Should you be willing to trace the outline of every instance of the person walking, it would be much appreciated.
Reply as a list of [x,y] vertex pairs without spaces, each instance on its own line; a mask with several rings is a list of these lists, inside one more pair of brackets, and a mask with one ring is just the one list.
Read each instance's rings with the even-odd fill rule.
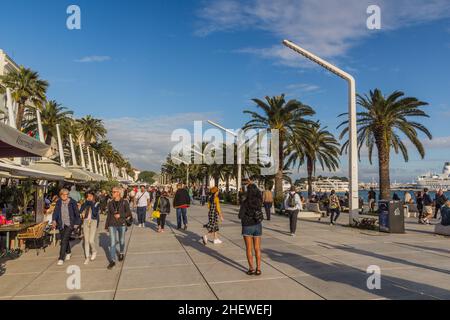
[[190,186],[188,190],[189,195],[190,199],[190,202],[193,206],[194,204],[194,191],[193,186]]
[[156,232],[161,233],[165,232],[164,231],[165,223],[167,215],[170,213],[170,207],[171,209],[169,198],[168,200],[168,195],[167,191],[163,191],[161,194],[158,190],[156,193],[153,210],[156,210],[160,212],[160,214],[159,218],[157,218],[158,231]]
[[206,185],[202,185],[200,193],[201,193],[201,205],[204,206],[206,202]]
[[[242,229],[242,234],[246,248],[246,255],[248,262],[249,268],[247,272],[248,275],[261,275],[261,248],[262,226],[262,222],[264,218],[261,208],[262,208],[262,196],[260,191],[255,184],[250,184],[247,189],[245,200],[240,204],[239,217],[241,221]],[[253,250],[256,258],[256,272],[254,268],[254,261]]]
[[88,264],[89,260],[94,261],[97,255],[97,248],[95,243],[97,230],[99,223],[100,214],[99,211],[100,205],[95,201],[95,197],[94,192],[88,191],[85,195],[86,201],[82,205],[80,209],[80,215],[83,222],[84,247],[85,251],[85,260],[84,264]]
[[203,242],[206,246],[208,242],[208,236],[211,235],[213,236],[213,244],[220,244],[223,242],[218,238],[219,224],[219,217],[221,222],[223,221],[223,214],[220,205],[219,194],[219,190],[216,186],[210,189],[210,196],[208,200],[208,224],[205,226],[208,231],[203,237]]
[[61,241],[61,246],[57,265],[63,265],[65,261],[69,261],[71,258],[71,253],[70,238],[73,230],[81,224],[81,221],[77,203],[75,200],[69,197],[69,191],[66,189],[61,189],[60,194],[59,192],[60,198],[56,203],[52,218],[52,225],[53,229],[59,228],[58,229],[60,233]]
[[439,189],[435,196],[434,202],[435,204],[435,210],[434,219],[437,219],[438,217],[438,213],[439,213],[441,208],[444,206],[448,199],[447,198],[444,193],[442,189]]
[[412,202],[412,197],[410,193],[411,192],[406,191],[404,195],[404,201],[405,205],[411,204]]
[[336,222],[340,215],[341,210],[340,201],[337,195],[336,194],[335,190],[332,190],[329,199],[329,203],[330,221],[330,225],[334,226]]
[[77,190],[75,185],[72,185],[71,188],[71,190],[69,194],[69,197],[74,200],[78,203],[81,201],[81,196],[79,192]]
[[422,218],[423,220],[423,195],[421,191],[418,191],[416,194],[416,202],[417,208],[419,215],[418,223],[423,223]]
[[376,192],[375,192],[373,187],[371,187],[369,192],[368,193],[369,208],[369,212],[374,212],[375,208],[376,196]]
[[114,187],[112,190],[112,200],[108,204],[108,211],[105,228],[109,233],[110,241],[110,262],[107,268],[110,270],[116,265],[116,244],[118,239],[120,248],[119,257],[119,261],[124,260],[125,242],[125,234],[127,225],[131,225],[132,217],[129,202],[123,198],[122,189],[118,187]]
[[184,230],[187,230],[188,221],[187,218],[187,209],[189,208],[190,204],[190,199],[189,194],[186,188],[181,184],[181,183],[177,185],[177,190],[174,197],[173,202],[173,206],[176,210],[177,220],[177,229],[181,229],[182,223],[184,224]]
[[428,188],[425,188],[423,194],[423,218],[421,222],[424,224],[431,224],[430,220],[433,216],[433,210],[432,206],[433,202],[429,194],[428,193]]
[[106,190],[102,190],[99,196],[100,210],[101,214],[106,214],[107,209],[107,205],[110,198]]
[[150,195],[146,190],[144,185],[141,185],[139,190],[136,195],[134,199],[134,206],[136,207],[136,211],[138,219],[138,226],[141,227],[145,227],[146,214],[147,210],[151,203]]
[[299,211],[303,210],[302,203],[299,195],[297,194],[296,189],[294,186],[292,186],[289,193],[286,195],[284,203],[285,207],[285,209],[287,212],[289,216],[290,222],[290,234],[291,236],[295,236],[297,225],[298,215]]
[[271,190],[270,190],[268,186],[265,191],[263,193],[263,204],[265,209],[266,215],[266,220],[270,221],[271,219],[271,211],[273,204],[273,195]]

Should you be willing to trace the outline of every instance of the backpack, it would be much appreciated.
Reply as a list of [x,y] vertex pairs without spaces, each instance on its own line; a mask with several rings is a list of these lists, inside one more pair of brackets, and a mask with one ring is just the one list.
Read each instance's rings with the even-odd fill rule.
[[441,224],[444,226],[450,226],[450,207],[449,207],[445,205],[440,209],[441,211]]
[[339,200],[336,195],[332,195],[329,200],[330,202],[330,209],[338,209],[339,207]]
[[296,201],[295,197],[296,195],[295,193],[293,194],[289,194],[288,202],[289,208],[293,208],[296,207],[297,204]]

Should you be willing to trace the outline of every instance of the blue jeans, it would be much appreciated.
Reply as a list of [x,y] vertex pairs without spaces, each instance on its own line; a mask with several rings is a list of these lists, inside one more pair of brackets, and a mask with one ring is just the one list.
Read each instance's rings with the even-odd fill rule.
[[141,224],[145,224],[146,213],[147,207],[137,207],[137,211],[138,223]]
[[177,228],[181,228],[182,222],[186,226],[188,222],[187,219],[187,208],[178,208],[176,209],[177,221]]
[[[122,226],[118,227],[111,226],[109,227],[110,245],[110,257],[111,261],[115,262],[116,260],[116,248],[117,240],[118,240],[120,248],[120,253],[123,254],[125,250],[125,238],[126,226]],[[118,239],[116,236],[117,232],[118,234]]]

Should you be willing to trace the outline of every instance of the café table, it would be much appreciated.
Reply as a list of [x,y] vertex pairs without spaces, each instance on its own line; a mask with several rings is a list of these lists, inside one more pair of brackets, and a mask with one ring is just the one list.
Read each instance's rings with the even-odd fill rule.
[[10,235],[11,233],[15,233],[15,237],[14,246],[13,250],[17,248],[17,234],[37,224],[33,222],[29,222],[31,223],[23,223],[16,225],[14,224],[10,225],[6,225],[0,226],[0,234],[5,233],[6,235],[6,253],[8,254],[11,252],[10,247]]

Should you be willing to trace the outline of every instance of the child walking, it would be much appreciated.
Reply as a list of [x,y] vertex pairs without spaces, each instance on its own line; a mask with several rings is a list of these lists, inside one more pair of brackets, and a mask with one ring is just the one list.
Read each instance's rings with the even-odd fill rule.
[[208,224],[205,226],[208,231],[208,233],[203,236],[203,242],[206,246],[208,242],[208,235],[212,235],[214,240],[213,241],[214,244],[220,244],[223,242],[218,238],[219,224],[219,217],[222,222],[223,220],[223,215],[220,207],[219,192],[218,187],[212,187],[211,190],[211,194],[208,200],[208,209],[209,207],[208,216]]

